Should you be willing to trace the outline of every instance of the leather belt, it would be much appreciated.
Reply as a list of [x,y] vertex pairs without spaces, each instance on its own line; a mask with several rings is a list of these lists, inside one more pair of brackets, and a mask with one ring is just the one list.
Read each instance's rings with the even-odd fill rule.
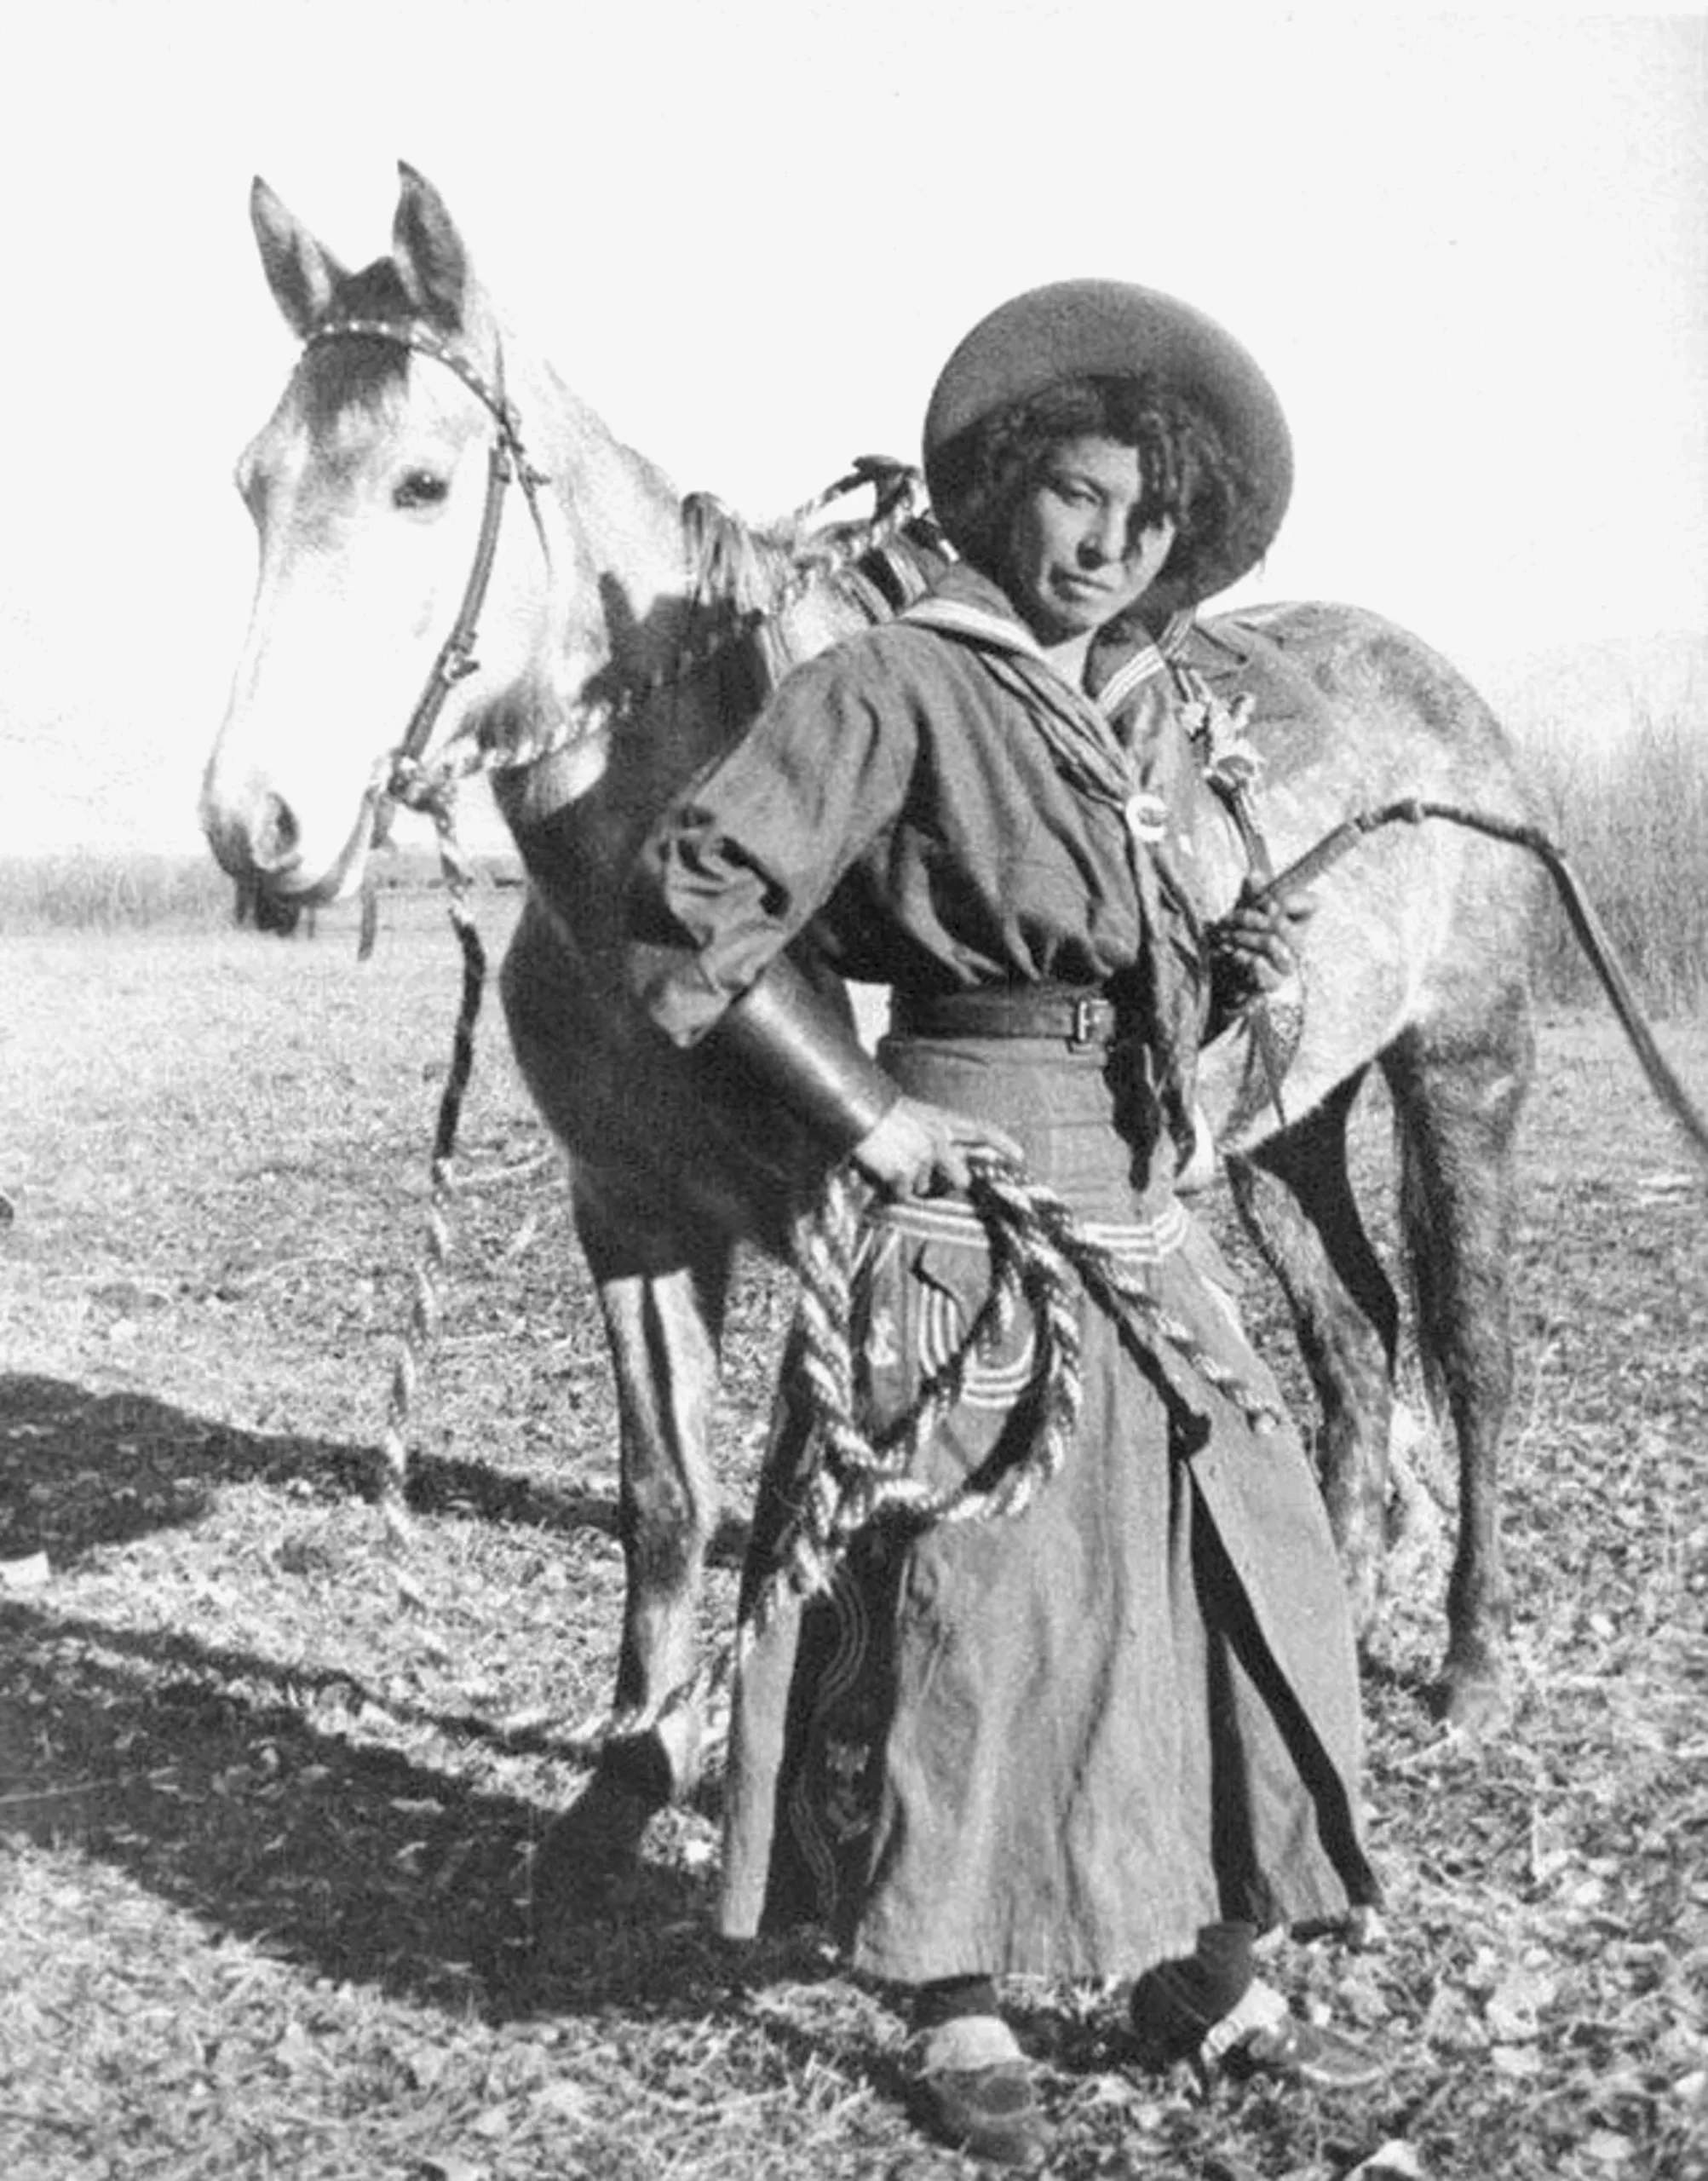
[[1029,984],[1007,987],[986,987],[935,995],[895,992],[892,998],[891,1028],[895,1034],[928,1038],[1029,1039],[1059,1040],[1076,1048],[1107,1048],[1124,1033],[1120,1010],[1103,988]]

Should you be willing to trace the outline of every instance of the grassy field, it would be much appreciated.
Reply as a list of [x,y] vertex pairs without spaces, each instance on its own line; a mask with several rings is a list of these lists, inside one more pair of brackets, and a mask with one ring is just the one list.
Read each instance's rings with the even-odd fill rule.
[[[896,2017],[813,1945],[728,1950],[709,1934],[716,1803],[661,1819],[638,1879],[546,1969],[532,1953],[531,1850],[584,1776],[570,1729],[608,1694],[616,1633],[615,1430],[609,1377],[552,1164],[489,1020],[464,1132],[466,1182],[444,1326],[416,1417],[423,1511],[408,1553],[394,1553],[366,1493],[421,1231],[427,1146],[456,1003],[456,952],[440,918],[393,914],[365,967],[346,935],[308,946],[166,929],[0,941],[0,2168],[8,2181],[866,2181],[969,2171],[919,2144],[895,2103]],[[1397,2143],[1425,2176],[1673,2181],[1708,2175],[1708,1312],[1702,1197],[1612,1027],[1594,1014],[1546,1022],[1518,1263],[1521,1386],[1506,1466],[1520,1703],[1511,1731],[1484,1748],[1443,1740],[1429,1712],[1448,1525],[1403,1568],[1366,1675],[1372,1835],[1392,1893],[1387,1944],[1373,1953],[1288,1944],[1271,1973],[1393,2056],[1384,2088],[1329,2107],[1273,2089],[1217,2096],[1127,2068],[1109,1994],[1020,1987],[1017,2015],[1063,2125],[1057,2175],[1328,2181]],[[756,1265],[741,1286],[716,1458],[739,1511],[755,1463],[786,1292]],[[1708,1027],[1675,1022],[1665,1040],[1689,1080],[1708,1086]],[[1360,1158],[1379,1196],[1386,1175],[1382,1119],[1361,1125]],[[726,1556],[713,1580],[708,1632],[727,1626],[734,1572]],[[1452,1484],[1438,1449],[1422,1472],[1446,1511]],[[1279,1341],[1272,1298],[1253,1286],[1253,1319]],[[495,941],[512,900],[490,896],[482,919]]]
[[[1561,738],[1530,751],[1531,768],[1554,814],[1551,835],[1572,861],[1621,958],[1640,980],[1650,1007],[1666,1011],[1699,1007],[1708,995],[1708,736],[1698,718],[1636,706],[1622,730],[1600,744],[1584,738]],[[1545,987],[1563,1001],[1589,998],[1594,989],[1587,967],[1562,918],[1557,918],[1542,968]]]

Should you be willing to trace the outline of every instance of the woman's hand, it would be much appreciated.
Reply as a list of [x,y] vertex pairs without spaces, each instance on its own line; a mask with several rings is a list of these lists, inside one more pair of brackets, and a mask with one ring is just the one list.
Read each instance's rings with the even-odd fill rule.
[[1259,995],[1275,990],[1297,971],[1297,956],[1293,934],[1315,912],[1316,902],[1307,895],[1297,895],[1278,901],[1262,893],[1248,880],[1233,909],[1210,926],[1208,936],[1215,1011],[1225,1018]]
[[904,1095],[892,1104],[883,1117],[854,1148],[851,1156],[861,1172],[884,1191],[897,1196],[925,1196],[967,1192],[972,1175],[969,1153],[984,1148],[1018,1165],[1024,1156],[1015,1142],[994,1125]]

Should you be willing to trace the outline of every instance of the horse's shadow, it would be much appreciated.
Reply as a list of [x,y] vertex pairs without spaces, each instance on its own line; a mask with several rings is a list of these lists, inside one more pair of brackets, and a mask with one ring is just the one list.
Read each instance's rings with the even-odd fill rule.
[[157,1531],[187,1526],[203,1516],[217,1487],[239,1482],[290,1483],[329,1498],[361,1493],[374,1457],[358,1445],[243,1430],[188,1413],[147,1394],[127,1390],[101,1391],[41,1374],[0,1376],[0,1559],[19,1559],[40,1550],[57,1568],[69,1566],[97,1548],[121,1547]]
[[[383,1486],[378,1449],[371,1444],[256,1432],[195,1416],[143,1392],[95,1390],[45,1375],[0,1375],[0,1562],[21,1560],[43,1551],[55,1567],[66,1568],[97,1547],[120,1547],[156,1531],[190,1525],[206,1513],[213,1493],[222,1485],[259,1482],[330,1500],[378,1497]],[[503,1473],[479,1462],[423,1450],[411,1458],[410,1505],[427,1516],[446,1513],[564,1534],[589,1528],[617,1537],[620,1513],[615,1496]],[[716,1544],[716,1557],[731,1565],[739,1560],[745,1525],[726,1519]]]
[[[544,1729],[515,1734],[472,1715],[413,1707],[335,1666],[307,1666],[172,1630],[124,1627],[54,1607],[53,1594],[0,1589],[0,1837],[74,1846],[198,1919],[336,1980],[366,1982],[423,2002],[506,2016],[623,2005],[676,2016],[725,2005],[748,1973],[710,1933],[704,1877],[648,1858],[566,1947],[543,1948],[528,1889],[532,1852],[555,1811],[503,1785],[505,1758],[538,1753],[574,1763],[577,1752]],[[354,1444],[234,1430],[137,1393],[95,1393],[49,1378],[0,1378],[0,1472],[14,1506],[0,1560],[43,1549],[54,1568],[201,1515],[219,1486],[256,1480],[337,1499],[371,1488],[371,1450]],[[616,1527],[609,1497],[553,1490],[460,1462],[424,1459],[422,1502],[562,1531]],[[446,1736],[479,1760],[477,1785],[443,1758]],[[359,1741],[345,1729],[371,1706],[379,1716]]]
[[538,1928],[527,1887],[531,1857],[553,1813],[513,1793],[474,1785],[401,1747],[357,1742],[313,1718],[316,1689],[342,1679],[344,1717],[371,1695],[350,1677],[310,1677],[250,1653],[203,1645],[180,1634],[124,1631],[14,1601],[0,1609],[0,1838],[78,1850],[195,1917],[198,1925],[252,1942],[314,1977],[366,1984],[413,2002],[500,2019],[593,2012],[615,2005],[636,2014],[689,2018],[736,2006],[756,1977],[819,1977],[827,1971],[808,1948],[731,1950],[711,1931],[708,1878],[647,1859],[572,1935]]

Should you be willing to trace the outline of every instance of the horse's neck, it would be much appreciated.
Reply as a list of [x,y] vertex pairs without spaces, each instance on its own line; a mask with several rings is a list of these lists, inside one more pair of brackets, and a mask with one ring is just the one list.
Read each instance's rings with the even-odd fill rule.
[[506,693],[486,727],[493,742],[526,751],[543,745],[547,754],[500,778],[500,801],[513,825],[582,794],[601,777],[633,693],[664,678],[680,639],[688,580],[679,498],[661,470],[617,440],[601,418],[540,363],[511,389],[531,461],[543,475],[542,493],[549,499],[550,607],[531,678]]
[[577,563],[558,577],[572,619],[600,627],[604,653],[595,668],[627,685],[656,676],[678,635],[689,573],[683,543],[681,502],[670,481],[655,465],[617,440],[600,417],[546,371],[543,379],[548,434],[543,462]]
[[657,467],[618,441],[596,416],[554,379],[532,392],[551,429],[543,445],[573,564],[555,573],[565,622],[558,685],[522,693],[568,725],[550,753],[497,781],[499,804],[530,864],[571,835],[583,853],[619,860],[678,786],[743,732],[784,672],[889,609],[877,594],[860,601],[841,582],[802,572],[798,541],[756,533],[704,498],[684,504]]

